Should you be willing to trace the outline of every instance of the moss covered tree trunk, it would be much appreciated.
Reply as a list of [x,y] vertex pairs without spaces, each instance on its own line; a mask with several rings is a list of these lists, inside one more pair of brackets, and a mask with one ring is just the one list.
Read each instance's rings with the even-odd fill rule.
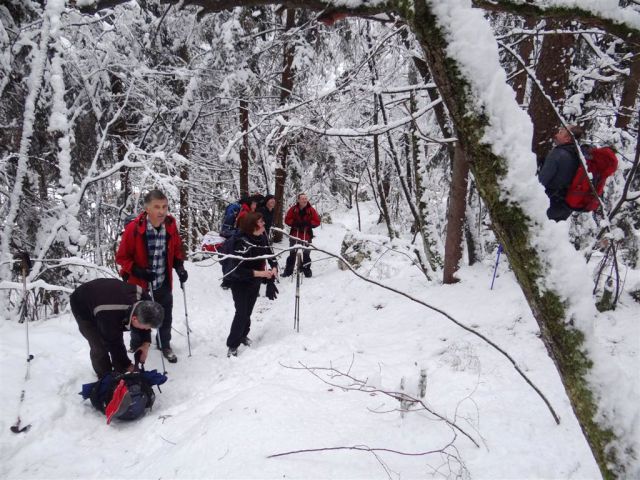
[[615,476],[608,462],[616,460],[608,457],[604,447],[613,438],[612,434],[595,423],[596,406],[585,377],[591,365],[584,351],[582,333],[565,323],[566,311],[557,293],[550,291],[541,291],[538,286],[543,274],[542,263],[538,253],[531,243],[531,236],[526,215],[518,205],[508,204],[500,198],[499,180],[506,172],[508,167],[505,160],[493,154],[489,146],[480,141],[488,120],[470,107],[476,102],[470,97],[471,88],[459,71],[456,61],[447,55],[447,43],[443,33],[436,25],[436,20],[423,0],[415,2],[415,16],[406,13],[425,53],[431,72],[450,114],[458,138],[471,160],[470,167],[477,183],[477,187],[489,211],[495,233],[502,244],[518,281],[541,331],[541,337],[558,370],[573,409],[602,473],[605,478],[611,478]]

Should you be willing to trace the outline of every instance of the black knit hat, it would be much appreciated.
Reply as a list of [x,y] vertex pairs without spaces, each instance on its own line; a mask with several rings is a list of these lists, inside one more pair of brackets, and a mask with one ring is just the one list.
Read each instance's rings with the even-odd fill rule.
[[248,203],[254,202],[259,205],[263,202],[264,198],[261,194],[254,194],[249,197],[249,201]]

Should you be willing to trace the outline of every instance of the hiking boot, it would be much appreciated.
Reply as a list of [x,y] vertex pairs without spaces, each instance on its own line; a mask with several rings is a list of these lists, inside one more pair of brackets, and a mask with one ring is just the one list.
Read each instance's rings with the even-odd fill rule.
[[177,363],[177,357],[171,348],[163,348],[162,351],[163,356],[167,359],[169,363]]
[[279,276],[283,278],[288,277],[292,275],[292,272],[289,272],[285,270],[285,271]]
[[241,340],[241,344],[246,345],[244,346],[250,347],[253,342],[249,337],[243,337]]
[[312,277],[312,273],[311,269],[303,269],[303,273],[306,278],[308,278]]
[[238,353],[238,352],[237,348],[233,348],[229,347],[227,355],[228,359],[229,358],[232,356],[237,357]]

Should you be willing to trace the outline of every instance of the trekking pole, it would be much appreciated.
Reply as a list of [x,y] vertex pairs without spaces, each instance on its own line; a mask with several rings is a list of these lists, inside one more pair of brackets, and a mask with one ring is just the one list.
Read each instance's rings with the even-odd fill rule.
[[[34,356],[30,354],[30,349],[28,327],[28,319],[26,315],[24,319],[26,336],[27,366],[22,390],[20,396],[16,423],[9,428],[14,433],[25,433],[30,429],[31,425],[29,424],[21,428],[21,419],[20,414],[22,405],[24,401],[26,393],[26,386],[30,376],[30,363]],[[23,284],[22,313],[26,313],[27,290],[26,283],[26,278],[32,266],[31,260],[27,252],[21,252],[21,267]]]
[[299,324],[300,304],[300,300],[301,268],[300,268],[302,260],[302,254],[300,250],[296,254],[296,295],[295,299],[294,320],[294,328],[299,334]]
[[[160,333],[158,328],[156,332],[156,338],[158,345],[160,349],[161,358],[163,373],[165,376],[167,373],[166,368],[164,360],[164,356],[162,348],[162,343]],[[153,287],[149,288],[149,293],[152,300],[153,301],[155,301],[152,288]]]
[[500,243],[498,246],[497,256],[493,274],[493,276],[490,289],[491,290],[493,289],[494,283],[496,276],[498,266],[501,252],[502,252],[502,246]]
[[181,284],[181,288],[183,292],[183,297],[185,313],[185,318],[186,332],[188,344],[189,357],[191,357],[190,331],[188,320],[188,314],[187,305],[186,294],[185,285],[182,281]]

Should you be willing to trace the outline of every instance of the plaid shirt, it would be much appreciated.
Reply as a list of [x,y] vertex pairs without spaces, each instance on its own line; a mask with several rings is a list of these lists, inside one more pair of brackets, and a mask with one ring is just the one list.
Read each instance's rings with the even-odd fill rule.
[[147,242],[147,250],[150,269],[156,274],[155,278],[151,284],[152,289],[156,290],[163,285],[166,274],[166,257],[167,241],[166,230],[164,222],[158,231],[147,218],[147,228],[146,232]]

